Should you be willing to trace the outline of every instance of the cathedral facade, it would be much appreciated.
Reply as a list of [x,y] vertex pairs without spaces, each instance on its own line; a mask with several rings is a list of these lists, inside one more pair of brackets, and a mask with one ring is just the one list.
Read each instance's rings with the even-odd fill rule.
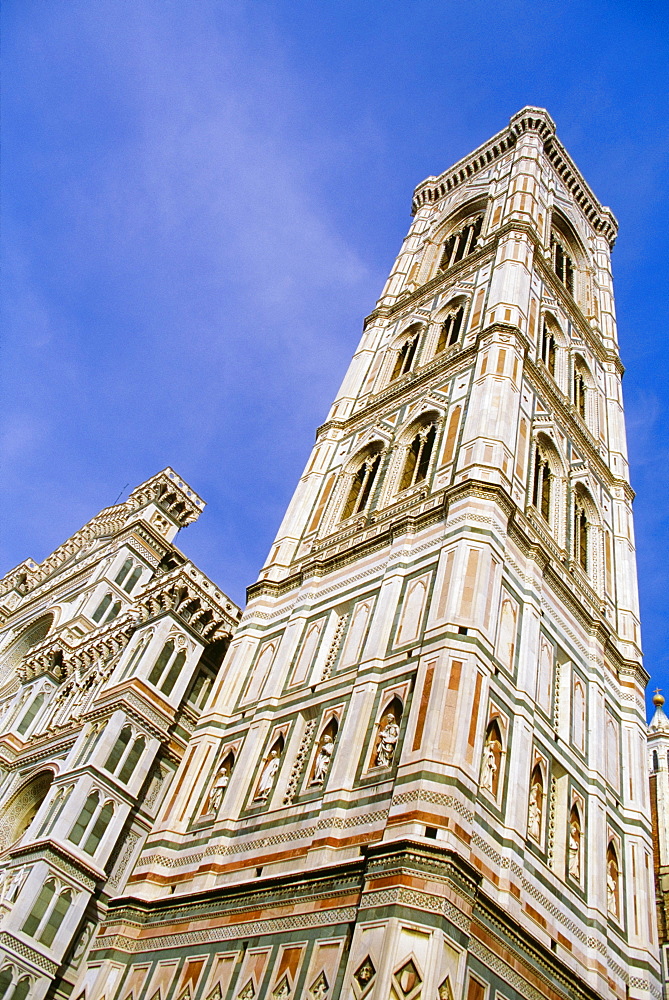
[[243,614],[172,545],[173,534],[201,511],[202,502],[170,469],[137,489],[126,503],[103,512],[40,568],[26,563],[6,579],[6,710],[0,733],[5,852],[0,998],[70,996],[75,1000],[540,1000],[659,997],[659,968],[646,763],[644,701],[631,505],[610,259],[617,223],[589,189],[542,109],[524,108],[501,133],[414,192],[412,225],[324,425]]

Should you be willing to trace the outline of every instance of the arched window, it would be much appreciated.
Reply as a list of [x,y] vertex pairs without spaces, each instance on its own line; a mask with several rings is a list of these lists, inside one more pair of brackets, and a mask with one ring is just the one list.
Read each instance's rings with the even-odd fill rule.
[[573,537],[574,557],[576,561],[587,574],[589,567],[589,526],[587,514],[580,498],[577,496],[574,503],[574,518]]
[[439,354],[448,347],[452,346],[457,343],[460,335],[464,313],[464,305],[460,305],[459,308],[455,308],[447,317],[441,325],[440,333],[435,354]]
[[440,271],[446,270],[473,252],[476,248],[483,224],[483,214],[475,217],[470,217],[459,230],[450,234],[444,244],[439,267]]
[[49,879],[41,888],[38,896],[30,912],[21,927],[21,931],[29,936],[34,937],[44,918],[52,902],[55,893],[56,885],[54,879]]
[[42,887],[33,907],[21,928],[22,932],[34,938],[47,946],[51,946],[55,937],[72,902],[72,890],[68,887],[60,887],[58,892],[56,881],[51,877]]
[[120,761],[127,748],[131,738],[132,732],[130,726],[125,726],[121,731],[104,765],[105,769],[112,773],[116,771]]
[[653,750],[652,755],[652,769],[655,773],[659,769],[659,765],[658,754],[656,750]]
[[117,585],[121,585],[128,575],[133,565],[133,561],[132,558],[127,558],[120,569],[114,581]]
[[169,697],[178,679],[187,656],[186,650],[181,650],[174,659],[167,674],[161,681],[159,685],[161,691]]
[[72,902],[72,893],[70,889],[66,888],[57,895],[54,905],[51,908],[47,919],[43,923],[38,939],[42,943],[48,947],[52,944],[57,932],[63,921]]
[[436,435],[436,426],[433,422],[422,427],[416,434],[412,441],[407,454],[400,483],[400,492],[425,480],[428,470]]
[[573,400],[575,408],[584,421],[586,418],[586,401],[587,387],[583,371],[577,364],[574,369],[573,386]]
[[69,797],[74,786],[71,786],[66,789],[60,789],[56,795],[48,810],[47,814],[41,827],[37,834],[38,838],[49,835],[54,827],[57,819]]
[[569,251],[565,240],[553,231],[550,242],[552,266],[557,276],[562,283],[573,296],[574,293],[574,261]]
[[541,358],[551,375],[555,378],[556,358],[556,344],[554,335],[545,320],[542,327],[542,335]]
[[33,982],[28,976],[23,976],[19,981],[14,992],[11,996],[11,1000],[26,1000],[30,997],[31,989]]
[[138,664],[141,657],[145,651],[148,644],[149,637],[144,636],[139,642],[131,654],[129,659],[119,679],[121,680],[128,676]]
[[72,829],[68,837],[71,842],[78,845],[81,841],[99,805],[99,793],[95,791],[88,796]]
[[145,749],[145,741],[144,737],[140,736],[134,742],[130,751],[126,757],[120,772],[118,776],[120,781],[125,784],[129,781]]
[[92,618],[94,622],[100,622],[112,601],[112,594],[107,594],[102,599],[93,613]]
[[111,823],[114,813],[114,805],[111,801],[107,801],[97,815],[82,849],[88,854],[92,856],[97,849],[104,834]]
[[170,695],[178,679],[187,657],[187,650],[182,649],[175,654],[175,643],[173,639],[169,639],[165,644],[154,665],[149,676],[149,682],[156,686],[166,695]]
[[393,382],[411,370],[414,361],[419,339],[419,330],[416,326],[413,331],[404,341],[398,351],[390,380],[390,382]]
[[45,698],[44,692],[40,692],[32,701],[30,704],[17,728],[17,732],[22,735],[26,733],[41,708]]
[[164,645],[151,671],[148,679],[151,684],[156,685],[162,674],[167,664],[174,652],[174,641],[170,638]]
[[11,987],[13,978],[11,967],[5,966],[0,972],[0,1000],[4,1000],[8,993]]
[[368,502],[380,463],[381,453],[377,451],[364,458],[354,475],[343,511],[341,520],[344,520],[364,510]]
[[108,614],[105,619],[105,624],[112,621],[116,617],[120,611],[121,607],[121,601],[116,601],[112,606]]
[[540,512],[545,520],[550,523],[551,505],[552,474],[548,460],[538,445],[535,451],[535,459],[532,503]]
[[141,567],[137,566],[133,571],[129,577],[123,589],[126,593],[131,593],[138,580],[141,575],[142,571]]

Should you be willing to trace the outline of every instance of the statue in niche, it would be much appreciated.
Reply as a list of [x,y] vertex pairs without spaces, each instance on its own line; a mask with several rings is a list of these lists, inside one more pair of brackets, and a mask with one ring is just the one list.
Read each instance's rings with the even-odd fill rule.
[[538,768],[534,769],[530,792],[528,810],[528,835],[539,842],[541,838],[543,799],[543,786],[540,772]]
[[315,762],[313,778],[310,783],[312,785],[321,785],[324,781],[331,762],[332,755],[334,750],[334,741],[332,735],[326,732],[322,738],[318,751]]
[[568,870],[570,876],[579,881],[581,877],[581,829],[579,819],[575,808],[573,808],[570,820],[569,835]]
[[497,723],[494,719],[488,727],[483,750],[481,769],[480,788],[488,792],[493,796],[497,795],[500,772],[500,766],[502,754],[502,748],[501,737]]
[[388,713],[383,720],[384,728],[380,730],[374,761],[374,766],[381,767],[387,767],[391,765],[400,731],[399,725],[395,717],[392,713]]
[[607,854],[606,877],[607,903],[607,909],[614,917],[619,918],[618,886],[619,874],[617,860],[613,848],[609,847]]
[[231,767],[229,760],[226,760],[219,768],[216,774],[209,798],[209,805],[207,812],[218,813],[223,800],[224,794],[230,779]]
[[280,764],[280,749],[275,744],[265,761],[258,784],[257,790],[254,799],[263,801],[267,799]]

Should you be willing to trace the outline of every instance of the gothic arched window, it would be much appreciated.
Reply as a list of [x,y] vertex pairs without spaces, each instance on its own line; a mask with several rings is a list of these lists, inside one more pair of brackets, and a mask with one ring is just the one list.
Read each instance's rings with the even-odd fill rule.
[[133,561],[132,558],[127,558],[124,562],[115,578],[114,582],[120,586],[126,578],[131,569],[133,565]]
[[573,296],[574,292],[574,261],[566,242],[567,241],[554,232],[551,235],[550,247],[551,245],[551,259],[554,272],[562,283]]
[[574,551],[574,558],[584,571],[588,573],[589,565],[589,528],[588,517],[580,499],[576,498],[574,506],[573,543]]
[[419,337],[419,330],[416,326],[404,341],[397,352],[396,359],[390,379],[391,383],[410,371],[413,365],[417,349]]
[[575,408],[584,421],[586,418],[586,402],[587,386],[583,372],[577,365],[574,370],[573,385],[573,400]]
[[450,234],[444,244],[439,267],[440,271],[446,270],[473,252],[476,248],[483,224],[483,214],[467,219],[460,229]]
[[535,451],[535,459],[532,503],[540,512],[545,520],[550,523],[552,482],[552,475],[549,462],[538,445]]
[[24,735],[27,731],[37,715],[45,699],[45,692],[40,692],[32,701],[29,706],[17,728],[19,734]]
[[400,492],[425,480],[427,475],[436,435],[436,426],[433,422],[422,427],[415,435],[408,450],[400,483]]
[[656,750],[653,750],[652,755],[652,769],[655,773],[659,769],[659,765],[658,754]]
[[353,477],[342,513],[342,521],[364,510],[369,500],[380,463],[381,452],[377,451],[366,456],[358,467]]
[[121,759],[127,748],[131,738],[132,732],[130,726],[124,726],[103,767],[109,772],[114,773]]
[[464,305],[460,305],[459,308],[455,309],[446,317],[441,326],[439,338],[436,349],[436,354],[440,353],[448,347],[452,346],[457,343],[460,335],[464,313]]
[[542,327],[542,334],[541,357],[546,367],[552,376],[555,377],[556,361],[556,344],[555,337],[545,320]]
[[140,566],[137,566],[130,575],[128,579],[123,588],[126,593],[131,593],[138,580],[141,575],[142,570]]
[[112,601],[112,594],[107,594],[102,599],[93,613],[92,618],[94,622],[100,622]]

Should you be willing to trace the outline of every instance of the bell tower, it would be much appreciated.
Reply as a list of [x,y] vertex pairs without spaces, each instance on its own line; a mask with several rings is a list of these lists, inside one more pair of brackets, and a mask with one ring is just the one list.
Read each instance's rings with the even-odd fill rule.
[[413,193],[413,221],[300,480],[235,634],[211,701],[193,736],[167,800],[122,898],[113,902],[79,989],[116,978],[119,999],[131,994],[131,976],[145,976],[132,997],[152,997],[173,966],[176,998],[195,940],[205,959],[192,998],[297,997],[368,1000],[486,1000],[490,998],[648,998],[658,995],[658,966],[645,745],[644,694],[631,505],[610,259],[618,225],[610,211],[601,206],[558,139],[547,111],[527,107],[505,129],[441,175],[424,180]]

